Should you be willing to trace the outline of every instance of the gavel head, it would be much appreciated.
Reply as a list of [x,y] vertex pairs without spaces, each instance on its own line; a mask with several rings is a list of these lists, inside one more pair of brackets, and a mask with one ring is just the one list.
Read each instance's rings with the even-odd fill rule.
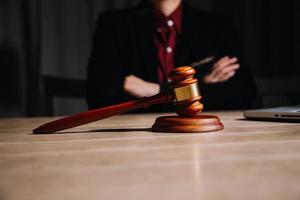
[[184,66],[173,69],[169,74],[170,86],[174,93],[177,109],[176,113],[180,116],[185,117],[191,117],[196,115],[201,112],[203,108],[203,104],[200,102],[201,98],[201,96],[198,85],[198,81],[195,77],[194,79],[195,70],[193,67],[187,66]]

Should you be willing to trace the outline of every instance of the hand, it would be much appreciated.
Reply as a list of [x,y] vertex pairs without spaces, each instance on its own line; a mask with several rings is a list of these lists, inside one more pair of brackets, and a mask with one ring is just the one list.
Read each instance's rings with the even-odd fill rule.
[[154,83],[145,81],[133,75],[130,75],[125,78],[125,79],[123,87],[124,91],[128,94],[138,98],[154,96],[160,92],[160,88],[159,84]]
[[230,58],[229,56],[225,56],[219,60],[214,64],[211,72],[203,78],[203,82],[207,84],[217,83],[220,82],[224,82],[228,80],[235,75],[236,70],[241,66],[237,63],[238,59],[236,57]]

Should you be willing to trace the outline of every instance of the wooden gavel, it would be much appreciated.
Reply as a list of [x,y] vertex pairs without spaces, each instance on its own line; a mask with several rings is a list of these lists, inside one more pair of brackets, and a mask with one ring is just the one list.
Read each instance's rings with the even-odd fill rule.
[[182,117],[191,117],[195,116],[202,111],[203,105],[200,101],[201,97],[200,92],[198,86],[198,80],[194,78],[195,70],[193,67],[187,66],[182,66],[174,69],[169,75],[170,85],[171,90],[170,94],[160,94],[150,97],[146,97],[139,100],[132,101],[89,111],[77,114],[59,119],[45,124],[33,130],[34,135],[35,134],[52,133],[82,125],[99,120],[115,115],[131,111],[142,108],[147,108],[153,105],[174,102],[177,107],[176,113]]

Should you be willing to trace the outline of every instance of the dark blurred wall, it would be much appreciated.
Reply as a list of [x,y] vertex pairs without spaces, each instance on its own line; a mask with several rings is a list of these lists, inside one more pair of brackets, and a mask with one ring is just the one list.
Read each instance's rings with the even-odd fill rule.
[[[1,82],[0,116],[13,116],[36,115],[41,114],[43,88],[41,84],[43,75],[49,75],[72,78],[85,79],[87,62],[90,51],[93,32],[98,13],[107,9],[117,9],[135,5],[138,0],[0,0],[0,50]],[[255,76],[260,77],[279,77],[300,76],[300,67],[296,60],[300,51],[300,31],[299,0],[243,0],[228,0],[224,1],[214,0],[189,0],[191,4],[199,8],[231,15],[239,31],[245,55]],[[66,99],[57,99],[55,102],[56,110],[55,114],[68,114],[86,109],[85,101],[77,99],[70,101]]]
[[214,7],[217,12],[224,12],[232,15],[240,32],[244,48],[245,53],[256,76],[291,76],[300,74],[300,69],[299,65],[296,61],[297,53],[299,57],[300,21],[300,5],[299,1],[293,0],[286,1],[282,0],[264,0],[260,1],[256,0],[246,0],[242,1],[234,0],[229,0],[225,1],[215,1]]
[[23,51],[23,40],[21,32],[22,32],[21,12],[20,1],[18,0],[1,0],[0,3],[0,70],[1,68],[0,75],[0,117],[7,116],[21,116],[25,114],[25,106],[26,102],[25,95],[25,63]]

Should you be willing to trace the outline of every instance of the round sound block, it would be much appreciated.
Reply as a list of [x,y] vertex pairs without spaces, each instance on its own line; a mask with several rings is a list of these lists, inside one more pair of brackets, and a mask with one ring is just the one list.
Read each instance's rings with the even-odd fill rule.
[[219,118],[219,117],[211,115],[198,115],[194,117],[191,117],[168,116],[158,117],[152,127],[152,131],[157,132],[164,132],[183,133],[197,133],[222,130],[225,128],[224,127]]

